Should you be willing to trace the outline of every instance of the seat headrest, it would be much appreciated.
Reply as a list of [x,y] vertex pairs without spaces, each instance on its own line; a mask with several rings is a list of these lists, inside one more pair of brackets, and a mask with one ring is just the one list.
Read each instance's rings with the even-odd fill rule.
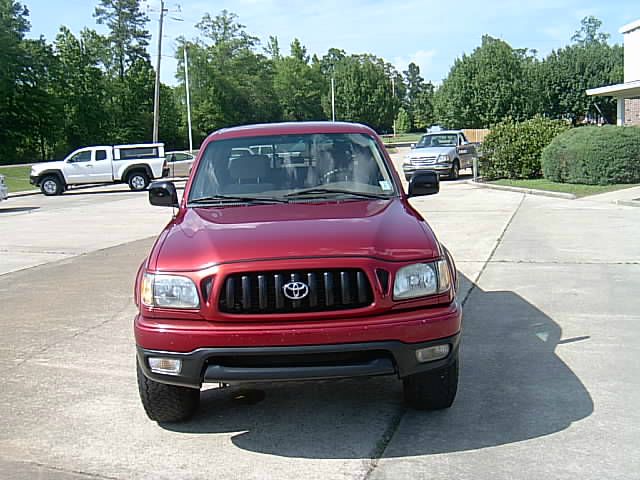
[[265,155],[243,155],[231,159],[229,165],[229,172],[232,178],[237,179],[251,179],[264,177],[268,174],[270,167],[270,159]]

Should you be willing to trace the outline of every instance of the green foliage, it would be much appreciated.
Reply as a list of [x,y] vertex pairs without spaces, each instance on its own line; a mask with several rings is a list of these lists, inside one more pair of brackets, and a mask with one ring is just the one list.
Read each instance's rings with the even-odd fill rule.
[[538,73],[540,84],[542,107],[546,113],[554,118],[568,118],[575,121],[589,114],[593,115],[597,114],[596,104],[610,123],[614,122],[616,115],[616,102],[614,98],[600,97],[590,97],[586,95],[586,89],[611,84],[620,83],[623,79],[623,49],[620,45],[610,46],[599,41],[592,41],[586,44],[576,44],[554,51],[540,64]]
[[640,182],[640,128],[634,127],[619,127],[610,125],[601,127],[584,127],[573,129],[557,137],[544,149],[542,157],[542,167],[545,178],[558,182],[598,185],[603,185]]
[[516,122],[512,118],[508,118],[493,127],[482,146],[483,158],[481,164],[481,174],[490,179],[503,178],[516,179],[541,177],[542,173],[540,158],[543,150],[557,135],[569,128],[566,122],[547,119],[539,116],[522,122]]
[[[391,77],[399,78],[392,66],[381,59],[372,55],[352,55],[330,59],[335,78],[336,100],[336,116],[338,120],[358,122],[368,125],[380,132],[387,132],[392,130],[394,120],[403,92],[396,90],[396,96],[393,95]],[[331,114],[330,92],[326,93],[323,104],[328,118]]]
[[481,46],[475,49],[471,55],[465,55],[455,61],[450,73],[436,93],[435,98],[437,122],[450,128],[484,128],[509,116],[517,120],[524,120],[539,111],[538,94],[535,83],[531,81],[531,74],[537,61],[524,50],[516,50],[501,40],[484,35]]
[[401,107],[396,118],[395,122],[396,132],[399,133],[407,133],[411,130],[410,118],[408,112],[402,107]]
[[406,107],[410,120],[410,128],[413,130],[424,130],[435,122],[434,114],[433,100],[434,94],[434,85],[430,82],[425,82],[421,76],[419,67],[415,63],[410,63],[406,72],[403,71],[406,85]]

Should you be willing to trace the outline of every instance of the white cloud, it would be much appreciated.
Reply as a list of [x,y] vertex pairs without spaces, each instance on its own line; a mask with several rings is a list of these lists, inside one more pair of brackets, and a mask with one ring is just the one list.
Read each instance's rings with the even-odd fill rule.
[[415,63],[420,69],[421,76],[425,78],[430,78],[429,75],[433,63],[433,59],[437,53],[437,49],[431,49],[429,50],[419,50],[407,57],[396,57],[393,62],[397,69],[401,72],[405,71],[410,63]]

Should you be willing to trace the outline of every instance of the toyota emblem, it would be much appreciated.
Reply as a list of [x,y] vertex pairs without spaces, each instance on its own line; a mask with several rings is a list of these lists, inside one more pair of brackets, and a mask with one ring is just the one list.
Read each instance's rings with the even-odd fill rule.
[[309,287],[305,283],[301,282],[291,282],[283,285],[283,292],[286,297],[291,300],[300,300],[304,298],[308,295],[309,291]]

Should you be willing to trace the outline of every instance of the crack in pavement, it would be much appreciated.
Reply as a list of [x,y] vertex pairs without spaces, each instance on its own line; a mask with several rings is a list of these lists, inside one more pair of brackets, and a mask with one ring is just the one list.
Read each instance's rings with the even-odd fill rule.
[[[378,466],[379,462],[397,431],[402,419],[407,411],[406,407],[402,406],[391,419],[387,428],[376,445],[370,459],[370,465],[362,480],[369,480]],[[481,270],[472,282],[472,286],[460,304],[463,308],[476,286],[477,282],[479,281],[486,268],[491,261],[497,249],[500,245],[506,233],[527,197],[524,193],[521,199],[502,231],[488,257],[485,261]]]
[[59,467],[52,466],[37,462],[18,462],[27,465],[34,466],[36,467],[57,472],[75,475],[83,476],[91,479],[108,480],[120,480],[120,478],[91,473],[79,470],[68,469]]

